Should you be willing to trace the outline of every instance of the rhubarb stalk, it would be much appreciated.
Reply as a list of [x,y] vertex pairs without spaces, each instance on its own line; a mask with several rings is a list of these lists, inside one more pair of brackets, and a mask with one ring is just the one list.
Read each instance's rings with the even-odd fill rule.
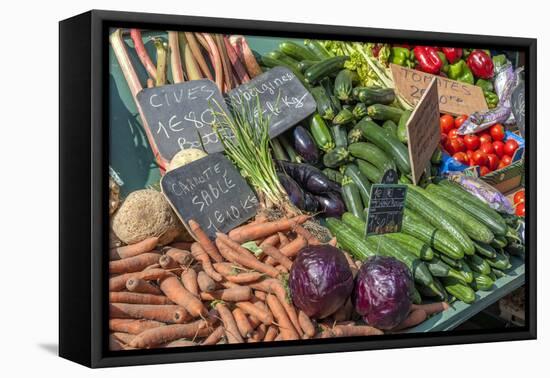
[[194,59],[199,66],[204,76],[211,80],[213,79],[212,74],[205,60],[198,42],[193,33],[185,32],[184,35],[188,45],[194,57]]
[[167,81],[166,79],[167,57],[167,49],[165,45],[161,39],[157,38],[153,41],[156,48],[157,56],[157,74],[155,82],[156,86],[160,86],[165,85]]
[[189,45],[187,44],[184,51],[184,59],[186,70],[189,80],[197,80],[202,78],[201,71],[196,61]]
[[181,59],[178,36],[179,33],[175,31],[168,31],[168,38],[170,50],[170,60],[171,64],[172,78],[174,83],[180,83],[185,81],[184,76]]
[[230,43],[234,48],[238,55],[244,63],[245,66],[248,73],[251,78],[255,77],[261,74],[262,70],[257,61],[252,51],[248,45],[244,36],[240,35],[234,35],[229,38]]
[[228,57],[223,40],[223,36],[220,34],[216,34],[215,37],[216,44],[221,57],[222,64],[224,75],[224,92],[228,92],[232,88],[233,84],[231,68],[231,63]]
[[144,66],[149,75],[152,79],[156,80],[156,68],[151,59],[143,43],[143,42],[140,30],[136,29],[130,29],[130,35],[132,40],[134,44],[135,49],[139,59]]
[[241,84],[248,82],[250,78],[246,70],[237,53],[231,44],[227,35],[223,37],[227,53],[232,65],[234,71],[238,79]]
[[215,82],[218,87],[220,91],[223,91],[224,84],[224,80],[223,75],[224,77],[222,62],[221,58],[220,53],[217,48],[213,38],[208,34],[202,32],[202,37],[203,37],[208,46],[208,50],[209,50],[214,68],[215,74]]

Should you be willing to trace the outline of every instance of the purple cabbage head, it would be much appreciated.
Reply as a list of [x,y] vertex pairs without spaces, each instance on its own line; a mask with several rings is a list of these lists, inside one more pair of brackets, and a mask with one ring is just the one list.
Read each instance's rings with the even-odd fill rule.
[[305,247],[300,251],[292,265],[289,277],[289,285],[291,297],[294,305],[312,318],[319,319],[329,316],[341,307],[349,297],[353,289],[353,276],[346,258],[339,249],[329,245]]
[[364,261],[357,275],[352,297],[353,304],[357,313],[362,316],[367,324],[380,329],[391,329],[397,326],[407,317],[411,307],[411,293],[413,289],[413,281],[410,271],[405,264],[391,257],[373,256]]

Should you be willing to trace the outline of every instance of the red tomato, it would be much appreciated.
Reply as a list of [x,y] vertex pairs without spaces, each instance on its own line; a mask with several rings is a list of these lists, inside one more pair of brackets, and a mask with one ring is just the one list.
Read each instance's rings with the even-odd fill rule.
[[494,141],[501,141],[503,140],[505,136],[505,132],[504,127],[500,124],[496,124],[492,126],[491,127],[489,131],[491,136]]
[[492,143],[484,142],[485,143],[481,143],[480,147],[480,151],[481,150],[487,154],[492,154],[494,153],[494,149]]
[[440,127],[441,133],[445,133],[446,134],[454,128],[454,119],[451,115],[445,114],[440,117]]
[[457,137],[457,138],[448,139],[446,143],[445,148],[449,154],[453,155],[458,152],[463,152],[465,151],[465,147],[464,143],[461,138]]
[[501,162],[505,165],[503,166],[507,166],[511,164],[512,160],[512,159],[509,155],[505,155],[501,158]]
[[480,176],[484,176],[489,173],[491,172],[489,168],[485,166],[481,166],[480,169]]
[[514,204],[525,202],[525,191],[523,190],[519,190],[521,191],[516,192],[513,198]]
[[505,144],[501,141],[496,141],[494,142],[493,143],[493,148],[496,155],[500,158],[501,158],[505,155],[505,151],[504,150]]
[[516,215],[521,217],[525,217],[526,210],[525,207],[525,202],[518,203],[515,209],[515,213]]
[[506,167],[506,164],[501,160],[498,165],[497,167],[497,171],[498,170],[502,169]]
[[474,151],[472,150],[467,150],[466,153],[468,157],[468,159],[472,159],[472,158]]
[[463,164],[468,165],[469,161],[469,159],[466,153],[464,152],[458,152],[453,155],[453,158]]
[[492,171],[496,170],[500,162],[500,160],[496,154],[490,153],[487,155],[488,161],[488,168]]
[[455,117],[454,124],[455,128],[459,128],[464,122],[468,117],[467,115],[461,115],[456,118]]
[[467,149],[470,150],[474,151],[478,149],[480,145],[479,137],[477,135],[473,134],[469,134],[464,136],[464,142]]
[[475,151],[472,157],[473,162],[474,160],[475,165],[484,166],[486,166],[488,162],[487,154],[481,150],[476,150],[478,151]]
[[517,150],[519,146],[517,142],[513,139],[508,139],[510,140],[507,140],[504,147],[504,151],[506,155],[513,156],[515,151]]
[[480,143],[484,143],[488,142],[490,143],[492,142],[492,138],[490,134],[488,132],[484,132],[479,135],[480,141]]
[[456,129],[451,129],[448,133],[448,138],[451,139],[458,137],[459,137],[458,130]]

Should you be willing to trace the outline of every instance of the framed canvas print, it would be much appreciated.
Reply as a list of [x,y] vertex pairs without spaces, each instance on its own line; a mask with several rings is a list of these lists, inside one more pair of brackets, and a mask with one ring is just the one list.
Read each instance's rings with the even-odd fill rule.
[[101,11],[92,11],[60,22],[60,356],[91,367],[100,367],[529,339],[536,338],[536,40],[519,38]]

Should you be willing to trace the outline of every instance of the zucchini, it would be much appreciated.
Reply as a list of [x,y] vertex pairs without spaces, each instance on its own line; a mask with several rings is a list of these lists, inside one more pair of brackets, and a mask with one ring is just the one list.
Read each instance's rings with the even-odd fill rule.
[[379,104],[388,105],[394,102],[395,98],[395,91],[391,88],[367,87],[355,87],[352,92],[353,98],[362,103],[368,106],[375,104]]
[[308,68],[304,74],[304,76],[307,82],[312,84],[317,82],[323,78],[342,69],[345,62],[350,58],[347,56],[336,56],[321,61]]
[[334,82],[334,95],[340,100],[346,102],[351,99],[352,91],[354,83],[358,80],[357,72],[346,69],[342,69],[337,75]]
[[330,168],[326,168],[321,171],[325,174],[325,176],[328,178],[332,181],[333,181],[341,185],[342,180],[343,178],[343,174],[337,170],[335,170]]
[[477,253],[482,256],[488,258],[492,258],[496,257],[496,251],[491,245],[484,243],[478,242],[474,242],[474,245]]
[[398,123],[404,111],[398,108],[378,103],[368,106],[367,112],[369,116],[373,119],[382,121],[391,120]]
[[315,40],[305,39],[304,44],[308,50],[318,58],[318,60],[322,60],[330,58],[334,56],[332,53],[327,50],[319,40]]
[[495,257],[491,259],[492,258],[487,258],[484,260],[491,268],[495,268],[501,270],[505,270],[510,269],[512,265],[511,264],[507,256],[501,253],[497,252]]
[[364,208],[359,190],[357,186],[352,179],[344,175],[342,182],[342,196],[347,210],[359,218],[363,220],[365,219]]
[[304,73],[307,69],[316,63],[317,63],[317,61],[307,60],[303,60],[299,62],[298,63],[298,67],[300,71],[300,72]]
[[443,189],[442,193],[450,200],[455,201],[459,201],[464,210],[465,210],[482,222],[493,232],[495,236],[505,236],[507,231],[506,223],[502,217],[493,209],[488,206],[487,204],[460,187],[460,186],[447,180],[443,180],[437,184]]
[[460,271],[464,278],[464,281],[467,283],[471,283],[473,280],[473,272],[472,270],[465,260],[461,260],[462,266],[460,270]]
[[458,299],[468,304],[474,303],[476,297],[474,292],[472,288],[468,286],[459,280],[451,278],[442,278],[442,283],[446,291]]
[[435,256],[432,260],[425,262],[426,265],[430,271],[431,274],[435,277],[448,277],[455,278],[459,280],[464,281],[464,277],[461,272],[453,268]]
[[327,226],[330,231],[337,239],[340,246],[345,250],[351,254],[354,258],[362,261],[368,258],[376,255],[376,249],[359,234],[343,222],[335,218],[327,218],[326,221]]
[[290,67],[293,67],[292,71],[301,71],[298,61],[283,53],[279,51],[273,51],[266,54],[267,56],[285,63]]
[[388,120],[383,123],[382,128],[391,134],[392,136],[397,137],[397,125],[392,120]]
[[408,143],[407,123],[412,113],[412,112],[408,110],[404,110],[399,120],[396,133],[397,135],[397,139],[403,143]]
[[470,285],[476,291],[487,291],[491,290],[492,287],[494,283],[494,280],[488,275],[480,274],[476,272],[474,272],[474,279]]
[[491,243],[491,245],[495,248],[504,248],[508,245],[508,241],[505,237],[500,235],[496,235],[494,239]]
[[335,146],[331,133],[323,119],[319,114],[315,113],[309,120],[309,130],[318,148],[326,152],[334,148]]
[[455,220],[462,228],[471,239],[484,243],[490,243],[494,238],[493,234],[485,224],[477,220],[477,218],[473,217],[455,202],[451,201],[441,195],[441,189],[433,184],[429,184],[423,194],[443,210],[447,215],[449,217]]
[[272,152],[273,155],[275,159],[285,161],[289,161],[289,158],[286,153],[280,142],[279,138],[274,138],[270,140],[270,141]]
[[356,143],[360,141],[364,140],[363,134],[361,130],[359,128],[355,127],[353,127],[348,133],[348,144]]
[[506,251],[511,255],[519,257],[523,259],[525,258],[525,246],[519,243],[513,242],[515,243],[511,243],[506,247]]
[[383,173],[379,170],[373,165],[361,159],[356,159],[356,163],[360,171],[367,179],[373,183],[379,183],[383,177]]
[[348,143],[347,137],[347,133],[345,129],[342,125],[333,125],[331,128],[332,133],[336,148],[337,147],[343,148],[347,149]]
[[342,125],[347,124],[353,121],[355,118],[352,112],[353,111],[348,108],[343,108],[343,109],[339,111],[337,115],[334,117],[332,121],[334,125]]
[[363,160],[375,166],[379,171],[383,173],[390,169],[396,170],[396,167],[393,161],[387,154],[374,144],[371,143],[361,142],[349,144],[348,148],[351,155],[355,157]]
[[437,229],[410,210],[405,208],[402,227],[402,232],[417,238],[448,257],[454,259],[460,259],[464,256],[464,252],[457,244],[455,240],[445,231]]
[[361,129],[366,139],[376,145],[389,155],[394,161],[399,169],[400,172],[404,174],[411,174],[411,169],[409,159],[408,149],[394,137],[390,135],[382,128],[372,121],[363,119],[356,126]]
[[353,115],[354,115],[355,119],[361,119],[367,116],[367,107],[365,104],[361,103],[357,103],[354,107],[352,111]]
[[414,285],[411,290],[411,294],[410,297],[413,304],[421,304],[422,302],[421,294],[420,293]]
[[441,163],[443,157],[443,153],[441,147],[438,145],[434,151],[430,160],[431,164],[432,164],[436,165]]
[[354,164],[348,164],[345,169],[345,175],[351,178],[357,186],[359,190],[364,207],[368,207],[369,202],[370,198],[371,185],[367,178],[360,172],[358,167]]
[[496,268],[492,268],[492,272],[495,276],[497,279],[502,278],[506,276],[506,273]]
[[406,249],[417,257],[424,261],[431,261],[434,257],[434,253],[430,246],[429,246],[422,241],[412,236],[402,232],[397,233],[389,233],[385,236],[398,242]]
[[336,168],[340,166],[345,164],[349,159],[349,154],[348,150],[344,147],[336,147],[323,155],[323,163],[326,167],[331,168]]
[[475,254],[470,256],[465,256],[465,260],[468,265],[471,269],[472,271],[477,272],[481,274],[489,274],[491,270],[491,267],[486,260],[479,256]]
[[293,58],[298,61],[309,60],[318,61],[319,59],[317,56],[305,47],[300,45],[297,43],[290,41],[286,41],[279,44],[279,50],[285,54]]
[[279,139],[281,144],[287,155],[288,155],[291,162],[300,162],[302,158],[298,155],[294,148],[288,139],[288,137],[284,135],[281,135],[277,138]]
[[439,301],[447,301],[448,297],[444,287],[438,279],[434,276],[434,284],[438,291],[436,292],[430,288],[424,285],[416,283],[415,288],[419,291],[422,296],[429,297],[435,299]]
[[423,194],[424,190],[413,185],[408,185],[408,189],[406,199],[406,206],[423,217],[431,224],[438,229],[447,231],[456,241],[460,246],[465,254],[470,255],[474,254],[475,248],[472,241],[456,221],[445,214],[445,212]]
[[278,66],[282,66],[287,68],[292,71],[295,76],[299,79],[302,84],[308,85],[306,81],[304,76],[300,70],[297,70],[291,65],[278,59],[275,59],[269,56],[265,55],[261,57],[261,62],[262,62],[264,66],[271,68]]
[[324,87],[320,86],[316,86],[310,90],[311,95],[312,95],[317,105],[317,111],[323,119],[332,120],[335,116],[337,112],[334,106],[332,101],[329,96]]

